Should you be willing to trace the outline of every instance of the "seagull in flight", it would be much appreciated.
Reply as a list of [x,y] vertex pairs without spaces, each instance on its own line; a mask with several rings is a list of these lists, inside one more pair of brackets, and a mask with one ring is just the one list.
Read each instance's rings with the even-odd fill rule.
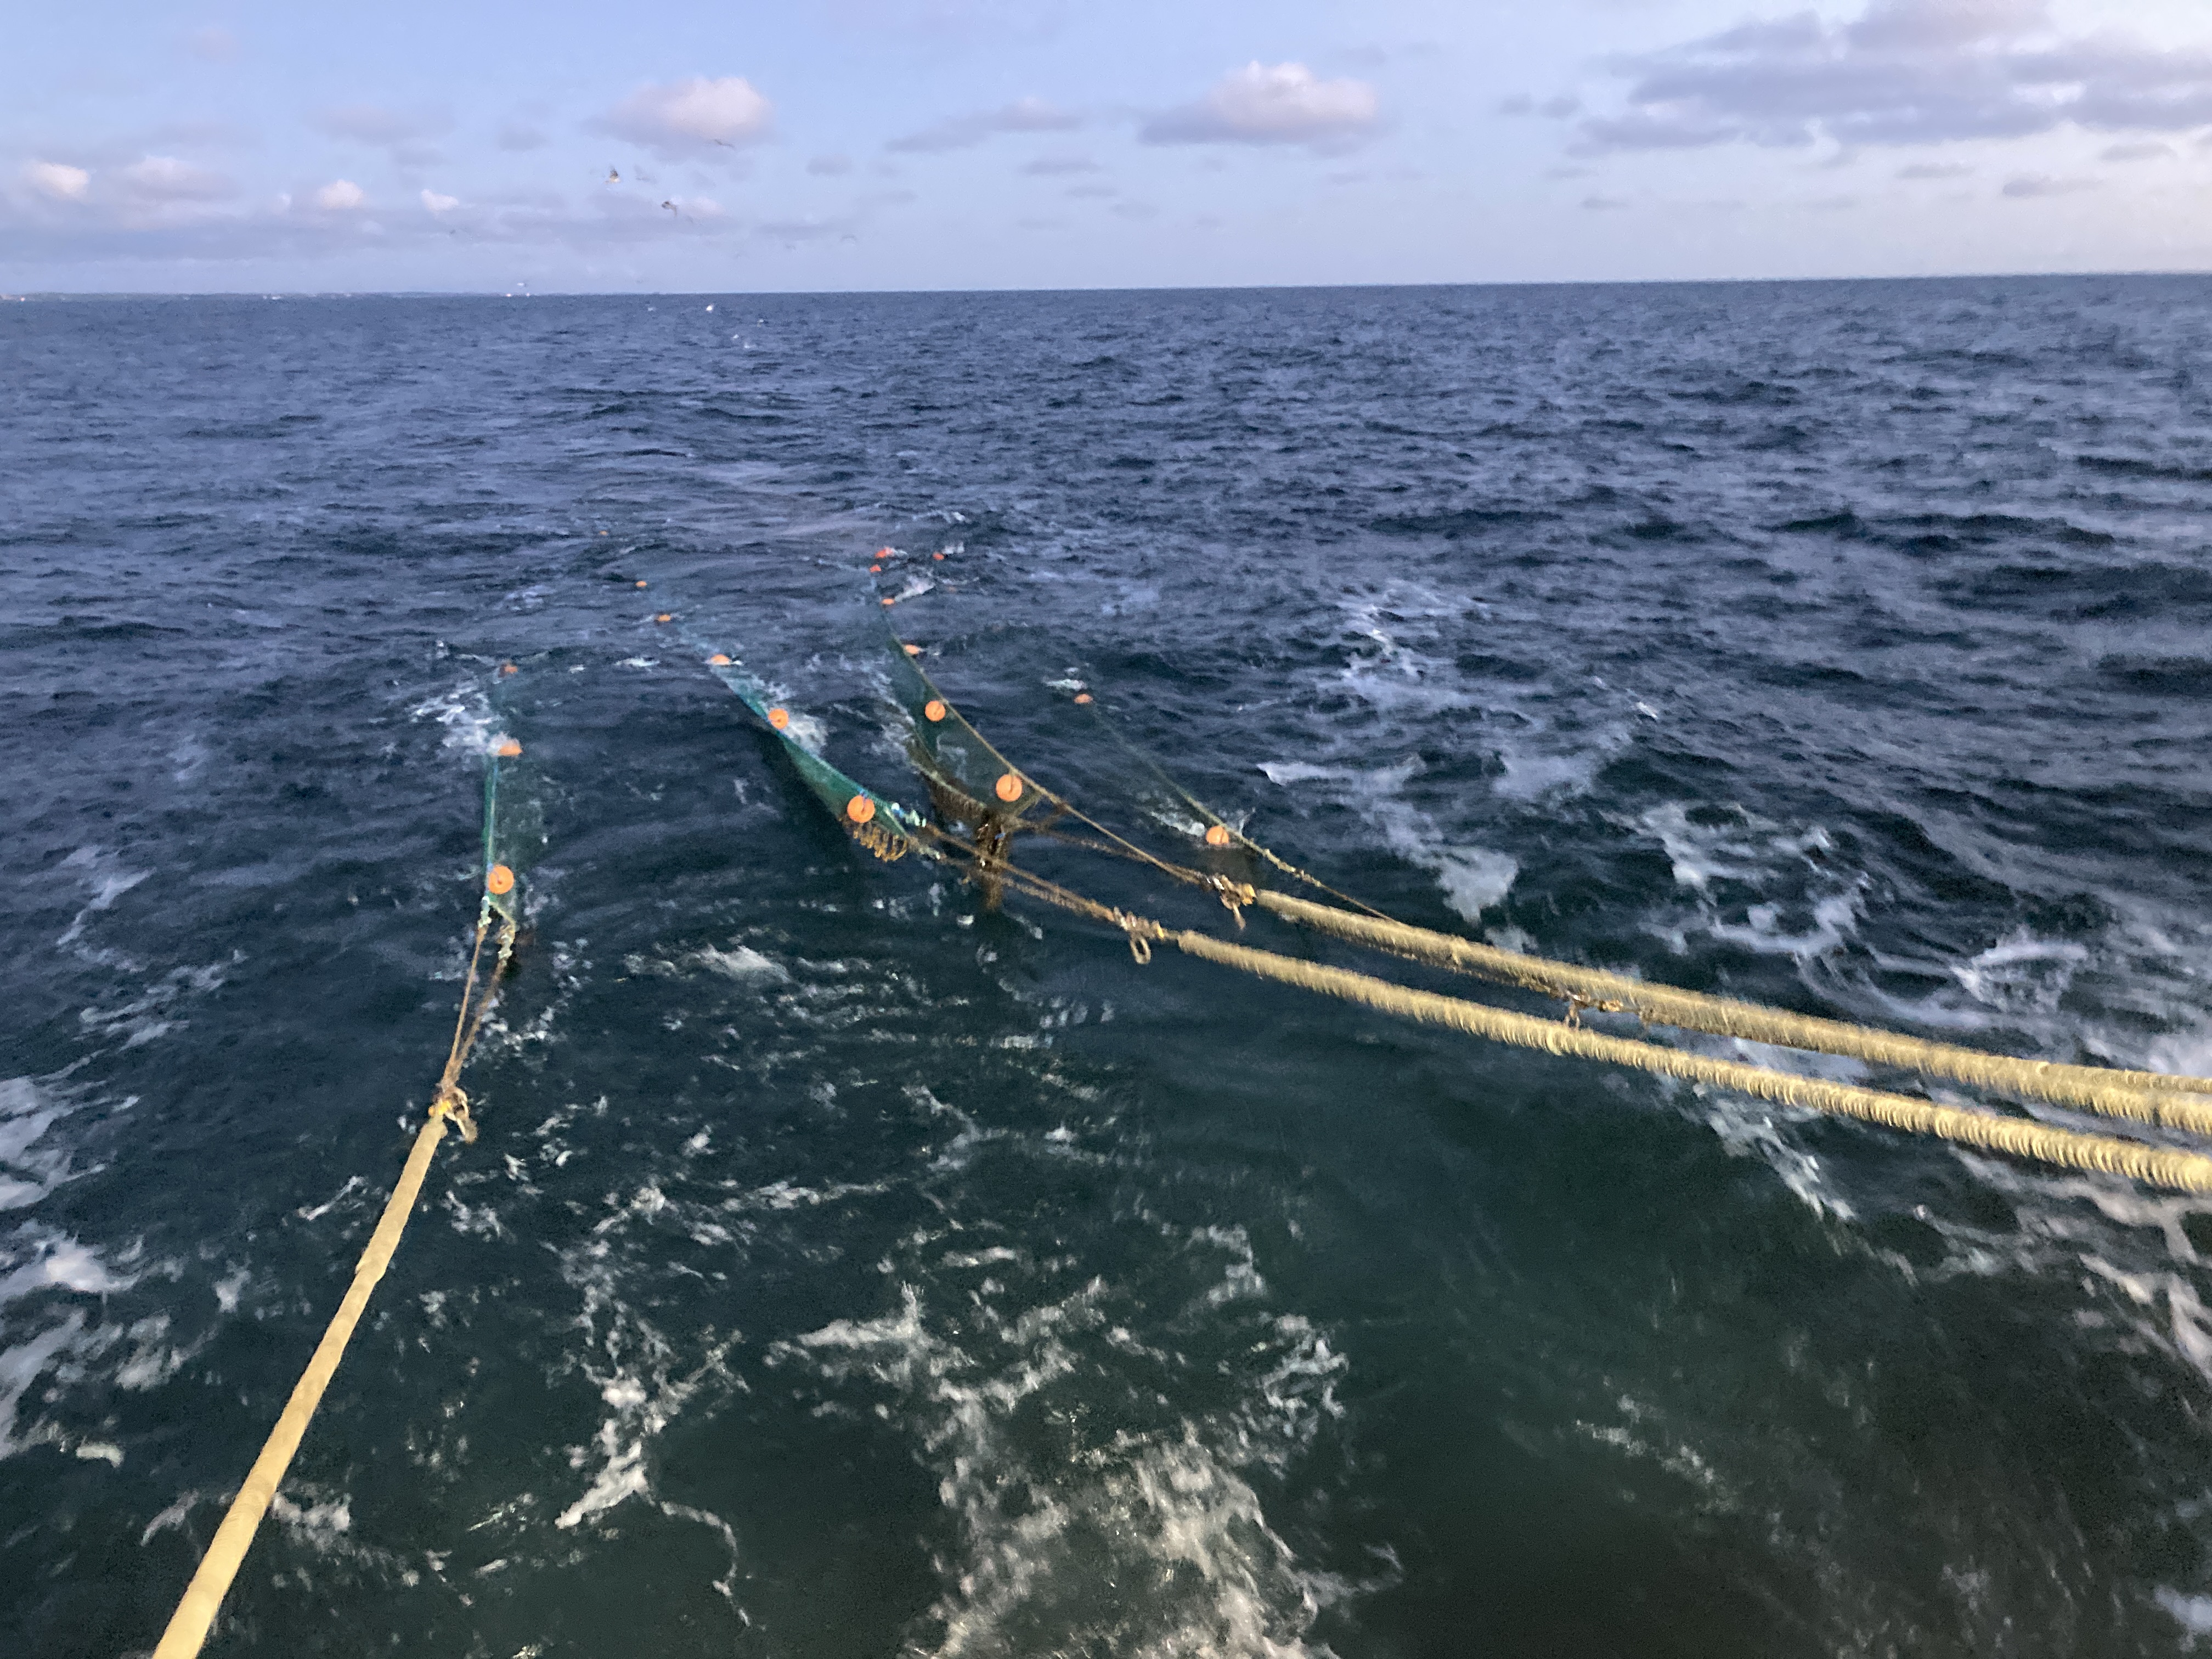
[[621,179],[620,173],[614,167],[611,166],[605,182],[609,185],[619,183]]

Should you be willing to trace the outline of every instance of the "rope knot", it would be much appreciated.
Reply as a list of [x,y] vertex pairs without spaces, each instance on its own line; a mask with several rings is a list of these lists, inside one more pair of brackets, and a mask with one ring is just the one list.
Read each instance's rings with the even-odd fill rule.
[[455,1084],[444,1085],[428,1109],[428,1115],[434,1119],[447,1119],[459,1134],[465,1144],[473,1144],[477,1137],[465,1092]]
[[1224,906],[1233,916],[1240,931],[1246,926],[1243,908],[1256,902],[1256,890],[1251,884],[1235,882],[1216,872],[1208,878],[1208,881]]
[[1115,919],[1123,928],[1133,958],[1138,965],[1148,965],[1152,959],[1151,941],[1145,931],[1149,925],[1143,919],[1116,912]]

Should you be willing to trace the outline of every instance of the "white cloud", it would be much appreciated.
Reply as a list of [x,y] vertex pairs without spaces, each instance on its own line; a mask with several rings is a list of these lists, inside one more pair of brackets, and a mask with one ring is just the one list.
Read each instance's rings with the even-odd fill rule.
[[340,179],[325,185],[315,192],[313,199],[320,209],[334,212],[358,210],[365,204],[365,194],[358,185],[350,180]]
[[232,194],[232,184],[222,175],[169,156],[149,155],[123,170],[121,176],[134,196],[149,202],[214,199]]
[[774,113],[772,103],[741,76],[712,78],[693,76],[668,84],[644,86],[594,124],[601,130],[672,155],[714,147],[734,148],[759,140],[769,133]]
[[1024,96],[1002,108],[943,120],[917,132],[890,142],[885,148],[894,151],[930,153],[973,147],[998,134],[1070,131],[1082,125],[1082,118],[1034,96]]
[[1139,136],[1147,143],[1323,143],[1355,138],[1373,130],[1378,119],[1378,99],[1368,82],[1349,78],[1322,81],[1298,62],[1265,66],[1256,60],[1221,77],[1199,102],[1164,112],[1146,124]]
[[22,169],[23,179],[33,189],[53,200],[82,201],[87,198],[91,176],[88,170],[65,164],[34,160]]
[[1872,0],[1856,20],[1831,24],[1810,9],[1778,21],[1750,22],[1668,49],[1621,60],[1615,67],[1629,79],[1619,112],[1583,122],[1579,147],[1583,152],[1692,148],[1731,143],[1799,147],[1825,138],[1844,144],[1922,145],[1969,139],[2025,137],[2071,125],[2106,132],[2179,132],[2212,124],[2212,51],[2158,47],[2112,31],[2074,38],[2058,33],[2044,0]]
[[460,205],[459,199],[453,196],[438,193],[426,187],[419,192],[424,209],[434,214],[443,214]]

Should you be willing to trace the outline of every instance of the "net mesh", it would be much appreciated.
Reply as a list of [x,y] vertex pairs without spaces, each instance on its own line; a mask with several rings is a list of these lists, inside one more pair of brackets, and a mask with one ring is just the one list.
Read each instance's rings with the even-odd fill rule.
[[927,850],[919,833],[927,821],[921,814],[852,778],[802,742],[789,713],[772,702],[766,690],[732,653],[717,650],[706,655],[706,667],[759,719],[802,781],[857,843],[878,858],[892,862],[915,850]]

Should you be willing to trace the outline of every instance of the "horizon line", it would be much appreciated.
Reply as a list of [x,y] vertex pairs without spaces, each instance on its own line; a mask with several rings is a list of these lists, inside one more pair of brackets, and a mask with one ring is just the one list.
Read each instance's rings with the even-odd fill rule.
[[2137,270],[2089,271],[2043,270],[1771,277],[1752,276],[1559,278],[1394,283],[1184,284],[885,289],[533,289],[523,283],[511,288],[253,289],[36,289],[0,293],[0,303],[145,300],[408,299],[911,297],[919,296],[1397,291],[1426,289],[1643,287],[1765,287],[2008,281],[2162,279],[2187,280],[2212,276],[2212,270]]

